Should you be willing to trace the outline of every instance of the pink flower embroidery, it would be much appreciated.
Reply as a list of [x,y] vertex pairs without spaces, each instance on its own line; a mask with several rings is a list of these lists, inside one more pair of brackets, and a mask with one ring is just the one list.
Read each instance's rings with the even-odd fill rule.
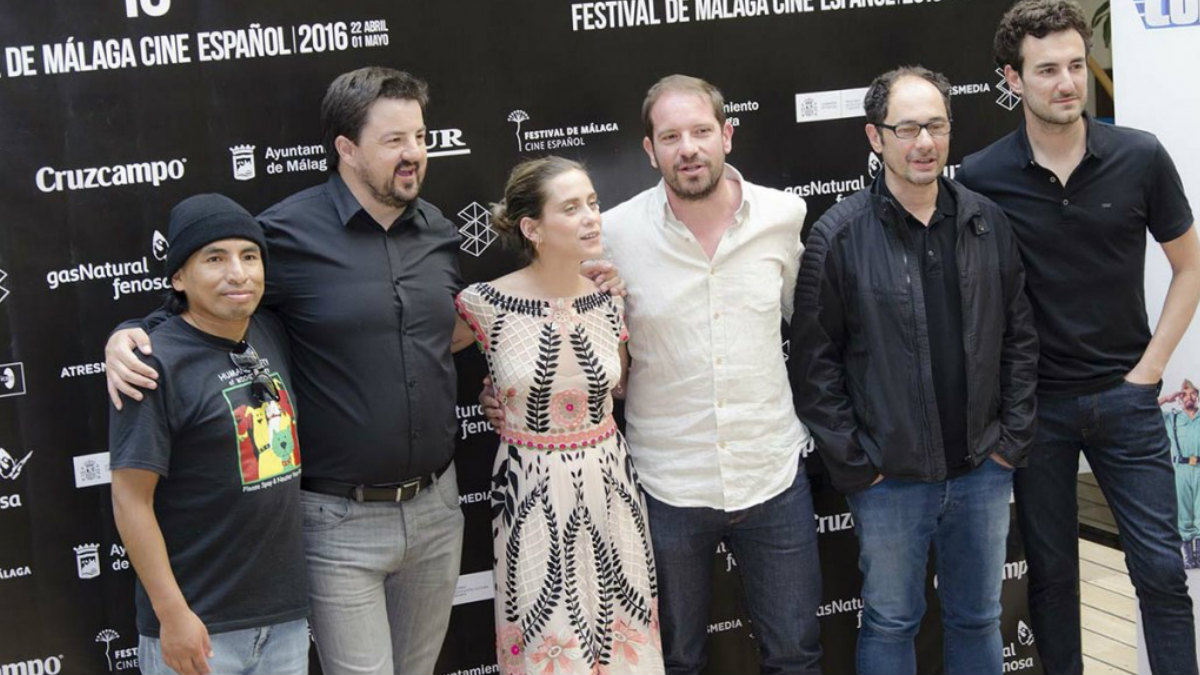
[[525,648],[524,639],[519,627],[514,624],[506,623],[499,627],[497,631],[497,647],[498,663],[502,673],[524,673],[524,666]]
[[578,389],[569,389],[557,393],[552,396],[550,402],[550,412],[553,425],[558,428],[568,430],[575,430],[582,426],[586,415],[587,401],[586,393]]
[[639,659],[637,645],[644,645],[647,641],[646,635],[636,629],[623,619],[618,619],[613,626],[613,654],[617,657],[632,665],[638,665]]
[[573,635],[567,639],[562,636],[549,635],[542,638],[542,642],[532,656],[532,661],[541,668],[542,675],[549,675],[556,672],[570,669],[572,661],[578,660],[581,656],[578,640]]

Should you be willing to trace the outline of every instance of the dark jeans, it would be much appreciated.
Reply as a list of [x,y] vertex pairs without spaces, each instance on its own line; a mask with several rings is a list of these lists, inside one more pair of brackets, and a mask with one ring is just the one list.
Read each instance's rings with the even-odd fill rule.
[[792,486],[768,501],[743,510],[729,512],[707,508],[673,507],[646,495],[659,587],[659,604],[664,658],[667,674],[700,673],[706,662],[705,644],[710,605],[712,565],[719,542],[726,536],[737,561],[746,594],[746,606],[761,648],[761,673],[820,673],[819,627],[816,612],[822,592],[812,498],[807,477],[802,466]]
[[1080,449],[1084,452],[1115,517],[1132,582],[1139,598],[1151,670],[1158,674],[1185,675],[1197,673],[1194,621],[1180,549],[1175,483],[1168,440],[1157,399],[1158,387],[1124,383],[1099,393],[1070,397],[1038,396],[1038,433],[1027,468],[1018,470],[1014,484],[1018,516],[1029,563],[1029,592],[1034,634],[1045,672],[1050,675],[1082,674],[1076,484]]
[[1001,675],[1003,668],[1000,599],[1010,515],[1013,471],[989,459],[967,474],[936,483],[889,478],[865,490],[848,496],[860,545],[859,566],[863,573],[863,617],[857,645],[857,672],[861,675],[915,675],[917,668],[914,642],[925,610],[925,581],[931,543],[935,551],[944,633],[945,672],[949,675]]

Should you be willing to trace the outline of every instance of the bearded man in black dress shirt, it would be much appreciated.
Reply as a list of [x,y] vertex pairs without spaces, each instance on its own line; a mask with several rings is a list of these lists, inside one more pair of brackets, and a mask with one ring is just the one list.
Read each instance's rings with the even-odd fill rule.
[[[306,417],[302,500],[313,628],[324,673],[432,673],[447,628],[460,564],[463,522],[452,460],[456,377],[451,354],[455,294],[462,286],[457,263],[459,237],[453,224],[435,207],[418,197],[427,162],[423,113],[428,97],[426,84],[408,73],[370,66],[338,76],[326,92],[321,113],[330,176],[326,182],[288,197],[259,216],[272,257],[262,304],[278,312],[289,337],[296,395]],[[121,392],[140,400],[139,387],[152,387],[155,374],[133,357],[133,347],[149,354],[149,341],[139,329],[115,332],[107,347],[110,396],[119,409]],[[165,316],[160,312],[148,319],[150,325]]]

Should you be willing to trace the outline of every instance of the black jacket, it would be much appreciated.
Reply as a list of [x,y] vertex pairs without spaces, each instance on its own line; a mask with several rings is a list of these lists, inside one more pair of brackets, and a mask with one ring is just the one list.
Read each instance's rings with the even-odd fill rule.
[[[814,225],[807,241],[796,286],[789,367],[797,414],[810,429],[836,488],[848,493],[867,488],[878,475],[927,481],[946,479],[946,465],[932,376],[930,348],[917,244],[904,221],[904,210],[890,198],[880,195],[877,187],[856,193],[828,210]],[[1037,343],[1030,306],[1024,292],[1024,272],[1011,228],[1002,210],[986,198],[951,181],[942,182],[952,187],[957,205],[956,262],[959,270],[967,376],[967,441],[974,466],[996,451],[1014,466],[1023,464],[1034,435]]]

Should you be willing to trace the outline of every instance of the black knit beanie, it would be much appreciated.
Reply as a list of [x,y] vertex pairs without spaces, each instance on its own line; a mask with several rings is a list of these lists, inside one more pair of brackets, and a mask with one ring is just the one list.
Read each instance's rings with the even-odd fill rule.
[[169,279],[189,258],[197,250],[214,241],[231,238],[245,239],[258,244],[265,266],[267,254],[266,242],[261,227],[249,212],[231,199],[219,194],[212,193],[192,196],[178,203],[170,212],[168,227],[168,238],[169,248],[166,261],[166,275]]

